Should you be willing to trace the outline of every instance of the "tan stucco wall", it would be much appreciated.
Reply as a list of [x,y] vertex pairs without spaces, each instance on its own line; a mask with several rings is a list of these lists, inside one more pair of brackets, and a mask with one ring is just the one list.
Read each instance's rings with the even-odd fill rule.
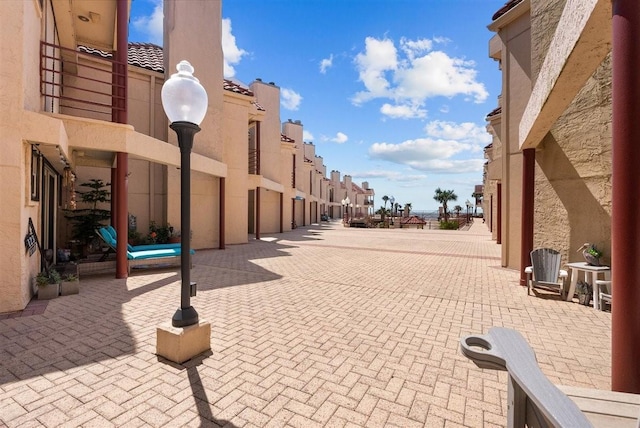
[[223,130],[224,156],[228,164],[228,174],[225,184],[226,219],[225,224],[225,242],[231,244],[239,244],[248,242],[247,228],[248,216],[248,142],[247,138],[248,132],[248,119],[250,99],[229,94],[224,96],[223,115],[225,123]]
[[611,250],[610,240],[611,230],[611,65],[608,57],[588,81],[542,142],[542,149],[537,152],[535,216],[536,231],[533,244],[559,249],[563,254],[563,261],[583,261],[582,255],[575,252],[585,242],[593,243],[603,250],[605,263],[610,262]]
[[2,59],[0,65],[0,143],[3,148],[0,152],[0,182],[13,184],[4,187],[0,194],[0,237],[6,245],[0,246],[0,267],[3,273],[3,278],[0,282],[0,312],[16,311],[24,308],[33,294],[32,285],[32,278],[38,272],[40,264],[38,251],[30,257],[24,250],[23,239],[27,232],[28,219],[32,218],[39,232],[40,203],[31,201],[29,184],[31,152],[30,144],[26,144],[21,131],[25,127],[23,110],[36,110],[40,108],[39,86],[31,82],[39,82],[39,59],[33,57],[33,52],[39,52],[40,22],[39,12],[34,2],[13,1],[4,3],[0,17],[0,39],[2,43]]

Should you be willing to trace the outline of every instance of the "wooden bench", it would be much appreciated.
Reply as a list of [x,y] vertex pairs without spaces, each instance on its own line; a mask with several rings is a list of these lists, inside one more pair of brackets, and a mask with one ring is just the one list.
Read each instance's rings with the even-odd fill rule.
[[508,371],[508,402],[507,427],[604,427],[610,428],[623,427],[640,427],[640,395],[592,389],[563,386],[558,387],[550,382],[540,369],[533,350],[520,333],[515,330],[493,326],[486,335],[472,335],[461,338],[461,352],[481,368]]

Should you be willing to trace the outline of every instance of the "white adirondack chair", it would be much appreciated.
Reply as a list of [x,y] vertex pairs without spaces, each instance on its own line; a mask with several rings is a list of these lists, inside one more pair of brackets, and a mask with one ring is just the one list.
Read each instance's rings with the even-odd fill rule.
[[527,280],[528,294],[530,295],[534,288],[557,289],[563,298],[566,288],[566,280],[568,276],[568,272],[564,270],[560,269],[561,257],[560,253],[554,249],[546,248],[539,248],[532,251],[530,255],[532,265],[525,268],[525,272],[527,275]]

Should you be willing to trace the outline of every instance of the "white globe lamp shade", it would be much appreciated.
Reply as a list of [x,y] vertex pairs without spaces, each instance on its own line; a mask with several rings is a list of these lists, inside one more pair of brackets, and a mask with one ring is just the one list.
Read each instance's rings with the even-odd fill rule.
[[176,68],[178,72],[172,75],[163,85],[161,92],[162,104],[170,123],[177,122],[188,122],[199,126],[207,112],[208,100],[207,93],[197,78],[193,76],[194,69],[188,61],[184,60],[177,64]]
[[346,204],[349,205],[351,201],[350,201],[349,197],[346,197],[345,200]]

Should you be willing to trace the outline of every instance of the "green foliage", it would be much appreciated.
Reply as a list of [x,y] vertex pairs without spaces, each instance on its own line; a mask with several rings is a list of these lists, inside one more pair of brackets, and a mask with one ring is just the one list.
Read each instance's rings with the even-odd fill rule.
[[40,272],[36,275],[35,279],[38,286],[44,286],[50,284],[56,284],[61,282],[62,278],[59,272],[54,269],[50,269],[48,273],[45,271]]
[[169,242],[169,238],[173,236],[174,232],[173,227],[169,224],[158,226],[155,221],[151,221],[149,227],[148,241],[151,243],[158,243],[163,244]]
[[435,191],[434,199],[442,204],[443,209],[446,223],[448,220],[448,214],[447,203],[450,201],[457,201],[457,196],[453,190],[442,190],[438,187]]
[[596,246],[593,244],[591,244],[585,251],[591,255],[596,258],[598,258],[602,257],[603,254],[602,251],[598,250]]
[[459,226],[457,221],[441,221],[440,224],[440,229],[447,230],[456,230],[460,227]]
[[69,282],[78,281],[79,279],[77,275],[73,274],[69,273],[71,274],[66,274],[62,276],[62,280],[65,281]]
[[111,183],[105,183],[99,179],[92,179],[88,182],[80,184],[80,187],[85,187],[91,189],[84,191],[75,191],[80,198],[80,203],[84,204],[84,207],[73,210],[65,210],[65,217],[73,223],[72,238],[80,241],[83,246],[85,246],[92,242],[96,237],[96,229],[104,225],[103,223],[111,217],[110,211],[100,208],[99,204],[110,202],[110,192],[105,189]]

